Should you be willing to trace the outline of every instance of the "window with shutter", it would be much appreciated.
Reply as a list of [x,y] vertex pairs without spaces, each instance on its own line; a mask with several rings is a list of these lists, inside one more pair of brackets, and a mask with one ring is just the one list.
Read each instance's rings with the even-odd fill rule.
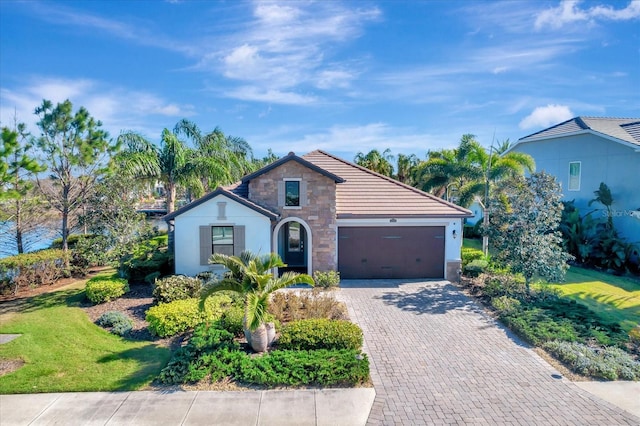
[[206,225],[208,226],[200,226],[200,265],[208,265],[209,259],[213,253],[218,253],[222,254],[239,256],[245,249],[245,226],[241,225],[231,226],[233,225],[215,226]]

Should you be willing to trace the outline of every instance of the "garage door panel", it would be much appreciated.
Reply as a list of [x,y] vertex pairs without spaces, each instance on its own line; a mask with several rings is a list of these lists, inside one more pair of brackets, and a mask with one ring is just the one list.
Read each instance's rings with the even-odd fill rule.
[[342,277],[346,279],[353,278],[442,278],[444,274],[444,227],[340,227],[339,231],[338,250],[338,266]]

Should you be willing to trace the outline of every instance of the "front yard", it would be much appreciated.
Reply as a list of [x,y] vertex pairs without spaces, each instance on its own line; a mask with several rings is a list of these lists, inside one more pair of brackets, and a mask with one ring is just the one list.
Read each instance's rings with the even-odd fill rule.
[[57,291],[42,294],[31,298],[24,303],[3,302],[0,312],[0,334],[22,334],[18,338],[8,343],[0,345],[0,364],[13,362],[14,368],[23,365],[15,371],[0,376],[0,394],[23,393],[90,391],[133,390],[149,384],[159,373],[170,357],[170,350],[149,341],[138,341],[123,339],[92,323],[81,306],[84,300],[84,281]]
[[[162,296],[151,292],[152,284],[132,284],[125,294],[102,303],[92,304],[87,299],[87,280],[31,297],[2,302],[0,306],[0,334],[20,334],[18,338],[0,346],[0,394],[23,393],[139,390],[150,386],[159,389],[177,385],[188,388],[221,390],[291,386],[348,386],[366,385],[369,381],[369,367],[367,356],[361,352],[362,332],[357,325],[346,321],[346,307],[335,299],[330,291],[293,290],[274,294],[268,315],[277,325],[280,337],[276,345],[263,354],[255,354],[245,341],[242,324],[243,310],[234,295],[221,294],[209,298],[205,311],[198,310],[198,300],[191,292],[200,292],[197,278],[168,277],[169,286],[164,286]],[[131,321],[128,329],[118,336],[114,327],[98,327],[99,317],[115,312]],[[111,272],[102,272],[88,281],[101,285],[111,277]]]
[[556,288],[564,295],[585,305],[605,319],[618,323],[627,332],[640,323],[640,281],[616,276],[593,270],[572,266],[568,272],[564,283],[553,284],[551,288]]
[[640,380],[640,282],[632,278],[616,276],[593,270],[572,266],[568,272],[564,283],[533,283],[529,292],[523,276],[511,273],[508,269],[488,259],[465,239],[465,246],[462,253],[463,273],[462,283],[472,295],[476,297],[504,324],[529,343],[552,356],[577,375],[575,379]]

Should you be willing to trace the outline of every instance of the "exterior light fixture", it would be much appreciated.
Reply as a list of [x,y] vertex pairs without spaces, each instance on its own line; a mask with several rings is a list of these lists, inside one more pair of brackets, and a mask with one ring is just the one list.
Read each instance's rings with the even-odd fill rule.
[[454,239],[458,236],[457,235],[455,228],[452,232],[452,235]]

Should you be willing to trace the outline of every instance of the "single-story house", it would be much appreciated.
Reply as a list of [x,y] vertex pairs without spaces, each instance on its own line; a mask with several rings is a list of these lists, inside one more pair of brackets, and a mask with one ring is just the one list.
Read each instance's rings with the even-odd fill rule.
[[610,188],[614,201],[612,207],[615,225],[622,236],[633,242],[640,242],[640,118],[620,118],[576,117],[520,139],[507,152],[513,151],[526,153],[534,157],[537,171],[544,171],[555,176],[562,185],[563,197],[566,201],[574,200],[582,215],[595,209],[601,209],[599,214],[606,215],[604,207],[596,203],[588,206],[590,200],[595,198],[594,193],[602,181]]
[[461,263],[462,221],[472,213],[468,210],[322,151],[317,150],[301,157],[292,153],[249,175],[231,186],[219,188],[166,216],[175,250],[175,270],[177,274],[193,275],[213,268],[207,263],[212,253],[238,254],[246,249],[256,253],[277,252],[291,269],[310,274],[314,271],[338,270],[344,279],[369,278],[438,278],[457,279]]

